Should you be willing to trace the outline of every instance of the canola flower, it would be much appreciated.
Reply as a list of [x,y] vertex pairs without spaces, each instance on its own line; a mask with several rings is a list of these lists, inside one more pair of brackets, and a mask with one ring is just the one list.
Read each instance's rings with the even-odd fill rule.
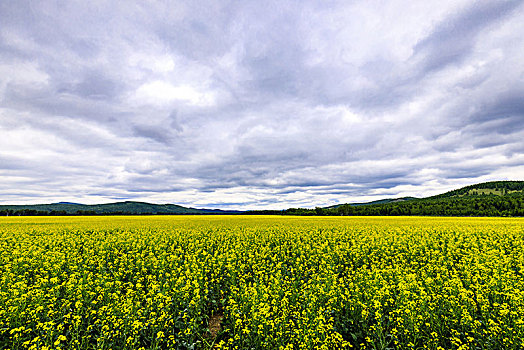
[[[0,349],[393,349],[524,349],[524,223],[523,219],[457,218],[400,218],[233,216],[116,216],[112,217],[0,217]],[[219,332],[211,336],[209,321],[214,314],[221,314]]]

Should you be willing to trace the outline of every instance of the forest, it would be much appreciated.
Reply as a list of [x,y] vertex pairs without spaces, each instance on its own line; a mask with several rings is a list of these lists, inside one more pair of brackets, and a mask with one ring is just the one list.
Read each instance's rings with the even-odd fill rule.
[[419,199],[411,197],[406,197],[399,200],[392,200],[383,203],[357,204],[346,204],[324,208],[318,207],[314,209],[291,208],[284,211],[283,215],[337,215],[346,216],[350,215],[359,216],[513,216],[524,216],[524,181],[493,181],[468,186],[434,196]]

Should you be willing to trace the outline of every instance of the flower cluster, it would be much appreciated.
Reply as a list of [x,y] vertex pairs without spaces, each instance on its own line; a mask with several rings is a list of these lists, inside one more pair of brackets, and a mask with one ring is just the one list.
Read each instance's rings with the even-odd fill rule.
[[[521,219],[431,218],[224,216],[183,216],[127,217],[10,217],[0,219],[0,349],[7,349],[332,349],[522,349],[524,344],[524,223]],[[210,319],[218,313],[221,324],[210,326]]]

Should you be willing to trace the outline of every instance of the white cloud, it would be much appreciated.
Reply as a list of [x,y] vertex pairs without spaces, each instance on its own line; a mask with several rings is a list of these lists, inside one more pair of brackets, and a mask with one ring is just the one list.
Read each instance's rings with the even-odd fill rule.
[[373,200],[385,196],[428,195],[485,180],[522,179],[524,125],[524,71],[523,6],[517,1],[455,1],[421,2],[398,0],[357,2],[329,1],[329,6],[312,1],[295,2],[188,3],[142,2],[69,3],[60,8],[49,2],[19,2],[2,6],[0,37],[0,195],[5,203],[65,201],[92,203],[128,198],[156,202],[171,202],[202,207],[215,205],[233,209],[328,205],[337,202]]
[[129,59],[128,64],[132,67],[137,67],[140,69],[146,69],[156,73],[167,73],[172,71],[175,67],[175,62],[173,58],[169,55],[164,54],[152,55],[148,55],[141,53],[133,53]]
[[176,102],[181,102],[197,106],[209,106],[215,104],[215,96],[213,92],[200,91],[192,86],[184,85],[175,86],[163,81],[153,81],[140,86],[133,97],[139,104],[145,104],[160,107],[168,106]]

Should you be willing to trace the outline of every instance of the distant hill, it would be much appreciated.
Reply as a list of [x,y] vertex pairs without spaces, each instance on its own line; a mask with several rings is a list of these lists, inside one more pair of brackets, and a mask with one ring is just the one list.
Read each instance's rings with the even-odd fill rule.
[[91,205],[64,202],[49,204],[25,205],[0,205],[0,215],[96,215],[136,215],[153,214],[158,215],[162,214],[166,215],[191,214],[227,214],[238,213],[235,211],[226,211],[214,209],[194,209],[172,204],[154,204],[142,202],[128,201],[122,202]]
[[379,204],[383,204],[395,202],[399,202],[417,199],[418,198],[412,197],[399,197],[401,198],[386,199],[382,199],[369,202],[352,203],[344,204],[339,204],[327,207],[324,208],[326,209],[330,209],[339,207],[343,205],[359,206],[368,205]]
[[159,215],[206,214],[295,215],[372,215],[383,216],[406,215],[445,216],[524,216],[524,181],[495,181],[471,185],[441,194],[424,198],[405,197],[379,200],[365,203],[351,203],[334,205],[329,207],[312,209],[294,208],[283,210],[240,211],[211,209],[198,209],[185,207],[173,204],[155,204],[131,201],[91,205],[86,205],[68,202],[62,202],[50,204],[24,205],[0,205],[0,216],[12,215]]
[[383,216],[406,215],[441,216],[524,216],[524,181],[494,181],[468,186],[438,195],[425,198],[388,199],[366,203],[350,203],[323,208],[309,209],[300,209],[293,208],[283,212],[288,215],[374,215]]
[[486,182],[468,186],[455,190],[450,191],[436,196],[428,197],[428,199],[433,199],[457,197],[483,196],[488,195],[501,196],[513,194],[524,194],[524,181],[495,181],[491,182]]

